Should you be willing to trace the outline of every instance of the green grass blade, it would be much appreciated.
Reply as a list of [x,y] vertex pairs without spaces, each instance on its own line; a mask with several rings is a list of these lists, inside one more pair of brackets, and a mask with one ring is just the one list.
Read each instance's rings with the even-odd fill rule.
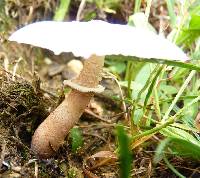
[[176,170],[172,164],[170,163],[166,157],[165,157],[163,158],[165,162],[169,169],[171,169],[172,173],[173,171],[175,175],[176,174],[179,178],[187,178],[184,176]]
[[195,75],[196,71],[192,70],[194,71],[191,71],[189,75],[179,90],[179,91],[174,99],[172,103],[165,114],[163,118],[163,120],[166,120],[169,116],[170,113],[179,99],[182,94],[188,85],[194,75]]
[[135,0],[134,9],[134,13],[140,12],[141,2],[142,4],[141,0]]
[[115,60],[128,61],[133,61],[146,62],[161,64],[165,64],[171,66],[184,68],[192,70],[196,70],[196,71],[200,72],[200,66],[192,64],[193,63],[188,63],[179,61],[175,61],[160,59],[143,59],[135,57],[127,56],[117,55],[119,56],[115,55],[110,55],[105,57],[111,59]]
[[60,4],[58,8],[57,8],[53,19],[56,21],[63,21],[65,17],[65,16],[68,12],[69,7],[70,3],[70,0],[60,0]]
[[161,66],[157,71],[148,89],[148,90],[144,103],[144,111],[146,108],[147,104],[152,92],[158,77],[161,72],[163,68],[163,66]]
[[153,161],[156,165],[158,163],[163,159],[164,155],[164,152],[167,145],[168,147],[168,145],[170,141],[170,139],[168,138],[163,140],[162,140],[157,147],[155,151],[155,153]]
[[176,154],[182,157],[191,159],[199,161],[200,159],[200,146],[196,144],[194,144],[189,141],[183,139],[175,138],[171,138],[170,145],[170,147],[173,151]]
[[149,130],[143,132],[139,134],[135,135],[131,138],[131,141],[136,141],[134,140],[139,139],[145,136],[146,136],[157,133],[158,132],[165,128],[171,124],[172,124],[179,118],[181,114],[195,103],[196,103],[200,100],[200,96],[198,96],[185,106],[181,109],[173,116],[172,116],[166,121],[159,124],[161,125],[158,125],[155,127]]
[[153,0],[147,0],[147,6],[145,10],[145,15],[148,21],[148,19],[150,14],[151,6]]
[[131,165],[132,159],[131,153],[129,149],[129,140],[128,136],[127,136],[123,126],[122,125],[118,125],[117,128],[117,134],[119,146],[119,152],[120,168],[120,177],[123,178],[129,178],[130,176]]
[[166,0],[167,7],[170,18],[171,26],[174,28],[176,25],[176,16],[174,8],[175,1],[171,0]]

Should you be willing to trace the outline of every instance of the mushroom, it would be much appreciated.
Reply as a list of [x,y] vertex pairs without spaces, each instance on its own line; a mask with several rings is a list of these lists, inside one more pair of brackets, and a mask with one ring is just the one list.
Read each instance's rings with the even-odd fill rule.
[[13,33],[8,40],[32,45],[52,50],[55,54],[59,54],[62,52],[71,52],[76,56],[80,56],[86,59],[82,70],[78,77],[72,80],[68,80],[64,81],[64,85],[70,86],[72,90],[66,95],[64,100],[41,124],[36,130],[32,139],[32,150],[42,158],[48,158],[52,156],[64,142],[64,140],[70,129],[73,127],[80,117],[89,103],[94,93],[101,93],[104,89],[99,83],[101,79],[102,68],[103,68],[105,55],[116,55],[133,56],[150,59],[151,58],[173,60],[180,60],[184,61],[188,59],[182,50],[164,38],[159,36],[152,32],[139,28],[133,27],[126,25],[112,24],[98,20],[94,20],[89,22],[79,22],[75,21],[71,22],[61,22],[47,21],[37,22],[26,26]]

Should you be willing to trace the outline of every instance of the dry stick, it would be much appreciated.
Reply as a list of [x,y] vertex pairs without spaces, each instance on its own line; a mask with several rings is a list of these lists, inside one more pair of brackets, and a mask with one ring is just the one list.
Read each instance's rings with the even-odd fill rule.
[[[13,77],[13,73],[7,69],[5,69],[5,68],[0,66],[0,70],[3,70],[7,75],[9,78],[9,75]],[[26,79],[21,76],[17,74],[15,74],[15,78],[17,78],[21,80],[26,81]]]
[[80,21],[80,17],[82,12],[85,7],[86,3],[86,0],[81,0],[80,6],[79,6],[76,18],[77,21]]
[[39,167],[37,161],[35,161],[35,173],[34,171],[35,178],[39,178],[38,177],[39,173],[38,175],[39,169]]
[[18,66],[19,62],[23,59],[21,58],[19,58],[16,62],[16,63],[13,68],[12,80],[15,81],[15,77]]
[[[45,120],[36,130],[32,139],[32,150],[39,156],[43,158],[47,158],[51,156],[64,142],[64,140],[69,131],[75,124],[79,119],[82,114],[89,103],[94,93],[83,93],[77,90],[72,89],[66,96],[64,100]],[[80,74],[73,82],[74,82],[85,87],[93,88],[97,87],[101,79],[101,75],[104,62],[104,57],[94,56],[93,54],[89,59],[85,61],[83,69]]]
[[96,137],[100,139],[106,143],[108,144],[108,141],[103,137],[97,134],[85,133],[83,133],[83,135]]
[[112,80],[113,78],[116,83],[118,87],[120,92],[120,96],[122,101],[122,108],[124,113],[124,117],[126,121],[128,120],[128,116],[125,102],[124,99],[125,101],[124,97],[121,87],[118,81],[114,75],[112,73],[108,72],[106,73],[111,76]]
[[107,123],[111,123],[111,121],[109,120],[107,120],[101,117],[90,110],[89,109],[85,109],[85,113],[86,113],[94,117],[95,118],[99,119],[100,120]]
[[3,141],[2,148],[1,147],[2,152],[1,150],[0,163],[0,168],[1,168],[4,160],[6,147],[6,143],[4,139]]
[[182,94],[185,89],[188,85],[192,78],[196,73],[196,71],[192,70],[187,78],[184,83],[179,90],[176,96],[168,109],[165,114],[162,120],[162,122],[166,121],[169,116],[170,112],[172,111],[178,100]]
[[[4,61],[4,66],[5,70],[8,70],[9,65],[9,61],[7,57],[6,56],[5,54]],[[9,76],[6,72],[7,81],[9,81]]]
[[84,175],[88,177],[89,178],[100,178],[97,176],[93,173],[86,169],[83,169],[83,171]]
[[28,167],[29,166],[31,166],[29,165],[34,163],[35,170],[34,173],[34,178],[38,178],[39,167],[38,166],[37,159],[30,159],[29,161],[22,166],[22,171],[21,172],[25,171]]

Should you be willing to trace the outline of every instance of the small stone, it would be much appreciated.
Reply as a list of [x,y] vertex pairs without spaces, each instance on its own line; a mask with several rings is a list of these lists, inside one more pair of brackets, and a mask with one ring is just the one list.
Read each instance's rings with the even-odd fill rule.
[[60,73],[62,73],[63,69],[64,71],[65,65],[61,65],[56,63],[52,63],[54,64],[51,64],[48,70],[48,74],[51,78],[52,77]]
[[65,70],[62,74],[64,79],[72,79],[78,76],[82,69],[83,69],[83,65],[81,61],[79,60],[74,59],[72,60],[71,61],[67,63],[67,66]]
[[46,57],[45,56],[44,61],[47,65],[51,65],[52,64],[52,60],[50,58]]

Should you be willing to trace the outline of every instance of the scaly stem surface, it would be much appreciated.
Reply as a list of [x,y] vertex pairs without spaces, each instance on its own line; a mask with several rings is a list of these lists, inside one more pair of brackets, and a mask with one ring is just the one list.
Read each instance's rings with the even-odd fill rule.
[[[93,97],[93,93],[83,93],[77,90],[72,89],[66,96],[64,100],[41,124],[37,129],[34,134],[32,140],[32,149],[36,154],[42,158],[49,158],[52,154],[56,152],[60,146],[64,143],[64,140],[69,131],[75,124],[79,119],[82,114],[89,103],[91,98]],[[80,74],[77,78],[73,80],[76,83],[83,86],[92,88],[93,87],[97,87],[101,79],[101,75],[104,62],[104,57],[100,57],[94,55],[85,61],[83,69]]]

